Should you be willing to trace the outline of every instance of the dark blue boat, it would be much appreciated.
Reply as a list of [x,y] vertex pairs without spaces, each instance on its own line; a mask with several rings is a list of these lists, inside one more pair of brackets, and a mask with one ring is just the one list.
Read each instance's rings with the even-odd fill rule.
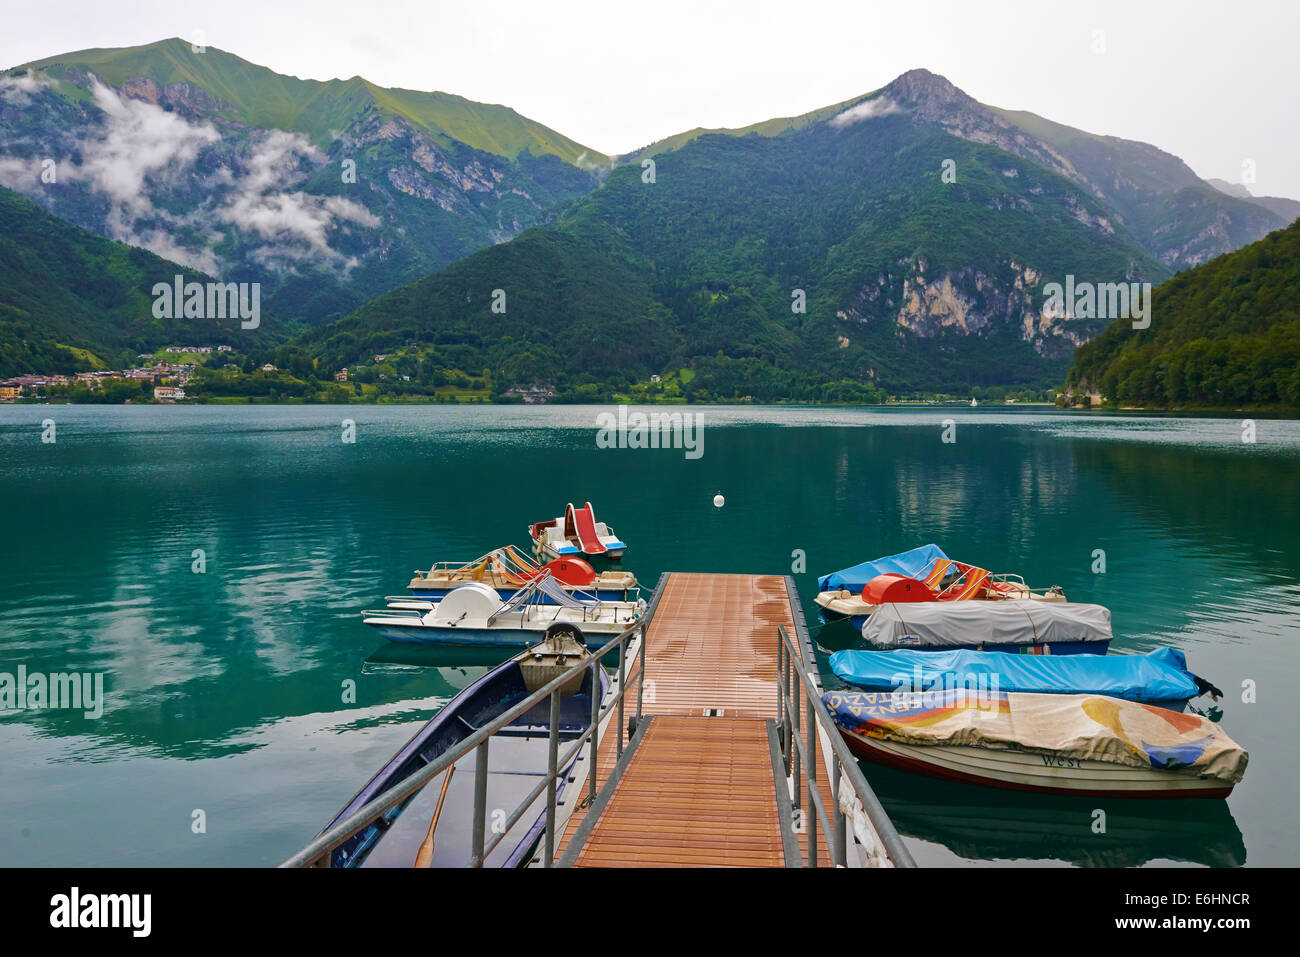
[[[519,655],[468,685],[415,734],[321,831],[328,830],[376,797],[423,768],[531,694]],[[372,867],[411,867],[429,828],[443,780],[442,774],[331,852],[328,865],[335,868]],[[544,700],[490,738],[487,808],[512,812],[546,773],[549,749],[550,703]],[[435,834],[434,867],[464,867],[470,862],[475,759],[473,750],[457,761]],[[546,798],[544,790],[487,858],[485,866],[517,867],[527,863],[545,825]],[[562,742],[580,736],[590,724],[594,669],[586,670],[575,692],[560,696],[559,736]],[[557,803],[567,799],[572,784],[566,772],[557,781]],[[602,698],[609,687],[609,677],[598,665],[596,694]],[[488,817],[489,836],[494,821]]]

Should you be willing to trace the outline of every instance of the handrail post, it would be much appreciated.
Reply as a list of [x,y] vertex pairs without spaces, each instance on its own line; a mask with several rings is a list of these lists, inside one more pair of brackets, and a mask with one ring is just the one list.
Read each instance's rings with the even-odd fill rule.
[[639,633],[641,641],[641,645],[639,653],[640,663],[638,670],[637,708],[636,712],[638,727],[643,717],[643,695],[646,667],[646,632],[643,628]]
[[[787,647],[784,659],[784,669],[782,673],[783,684],[786,690],[787,706],[783,714],[782,738],[784,742],[787,773],[791,770],[792,762],[792,755],[791,737],[792,725],[790,712],[795,706],[795,698],[793,689],[791,685],[791,653]],[[781,644],[785,645],[784,638]],[[778,635],[782,634],[778,629]]]
[[807,687],[803,685],[803,677],[801,673],[800,680],[807,701],[806,730],[807,743],[806,750],[808,758],[806,775],[809,792],[809,807],[814,813],[808,815],[807,833],[808,837],[808,854],[809,866],[814,868],[818,866],[817,827],[816,806],[811,797],[816,786],[816,775],[817,753],[815,749],[816,719]]
[[626,655],[629,642],[625,639],[620,642],[618,670],[617,723],[617,759],[622,760],[625,729],[624,719],[625,709],[624,705],[625,693],[626,663]]
[[600,684],[597,670],[602,666],[597,662],[593,662],[591,675],[592,679],[590,741],[589,801],[594,801],[597,790],[597,761],[599,742],[598,728],[599,724],[600,697],[599,692]]
[[550,696],[550,722],[548,752],[548,772],[549,778],[547,798],[545,840],[544,851],[544,867],[549,868],[553,866],[556,810],[558,747],[559,742],[558,731],[560,704],[559,692],[557,688]]
[[476,750],[474,796],[471,867],[482,868],[484,861],[484,848],[486,817],[486,804],[488,769],[488,750],[490,738],[485,738]]
[[833,834],[831,851],[832,855],[832,864],[841,867],[847,867],[846,818],[840,804],[840,791],[842,784],[841,766],[838,759],[832,754],[831,781],[832,801],[834,802],[833,823]]
[[[802,763],[799,749],[793,743],[800,733],[800,709],[797,702],[793,696],[793,686],[792,688],[791,712],[792,722],[789,739],[789,746],[790,758],[792,766],[791,773],[793,780],[793,795],[792,800],[793,808],[797,810],[802,807],[802,794],[801,779]],[[797,680],[799,673],[796,668],[794,672]]]
[[[778,739],[781,744],[782,757],[785,758],[784,730],[786,718],[786,701],[788,692],[785,683],[785,642],[778,631],[777,682],[777,717]],[[788,760],[786,760],[784,770],[788,769]]]

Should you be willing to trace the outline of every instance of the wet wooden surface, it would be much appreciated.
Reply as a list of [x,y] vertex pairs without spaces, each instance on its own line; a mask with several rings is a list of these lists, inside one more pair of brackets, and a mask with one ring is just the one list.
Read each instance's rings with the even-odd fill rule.
[[[648,630],[641,663],[645,666],[644,712],[655,717],[575,862],[580,866],[783,866],[785,862],[765,720],[777,717],[777,625],[795,635],[793,616],[783,577],[771,576],[671,573]],[[608,733],[600,748],[597,782],[602,787],[614,765],[616,736]],[[585,808],[574,813],[559,844],[566,848],[585,816]],[[820,790],[829,802],[824,765],[819,761]],[[823,865],[827,862],[825,835],[819,835]],[[628,714],[635,708],[630,690]]]

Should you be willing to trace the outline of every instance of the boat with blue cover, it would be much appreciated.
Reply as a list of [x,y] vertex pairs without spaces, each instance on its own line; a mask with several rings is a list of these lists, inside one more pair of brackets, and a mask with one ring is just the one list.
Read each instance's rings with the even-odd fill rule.
[[833,673],[848,685],[866,691],[934,691],[959,688],[990,691],[1053,694],[1099,694],[1181,711],[1190,699],[1202,694],[1222,695],[1216,687],[1188,671],[1182,650],[1165,647],[1143,654],[1117,655],[1029,655],[963,650],[939,651],[837,651],[828,660]]
[[[456,695],[401,748],[330,821],[323,833],[424,767],[588,655],[579,631],[559,626],[540,643],[491,670]],[[470,864],[476,753],[472,750],[439,777],[334,849],[329,856],[330,868],[413,867],[427,838],[432,837],[432,856],[419,866],[462,867]],[[543,701],[492,736],[487,791],[488,808],[513,808],[521,804],[547,769],[549,755],[550,701]],[[590,726],[593,692],[603,700],[610,694],[611,681],[603,668],[597,665],[580,673],[561,690],[558,731],[561,742],[575,740]],[[544,791],[526,810],[484,862],[488,866],[515,867],[527,865],[545,827],[546,799]],[[557,799],[562,809],[572,805],[569,795],[582,789],[572,770],[577,756],[557,781]]]
[[1038,590],[1027,586],[1022,576],[1012,573],[992,573],[985,569],[948,558],[938,546],[932,543],[900,553],[875,559],[820,577],[818,581],[819,592],[815,599],[824,622],[848,618],[854,628],[860,628],[883,603],[944,603],[974,601],[1031,600],[1062,603],[1067,599],[1060,585]]

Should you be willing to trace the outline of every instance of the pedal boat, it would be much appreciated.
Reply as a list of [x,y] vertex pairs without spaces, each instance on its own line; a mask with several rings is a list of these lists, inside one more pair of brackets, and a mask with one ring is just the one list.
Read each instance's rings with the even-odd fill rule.
[[546,559],[586,556],[619,561],[627,547],[606,523],[595,521],[593,505],[587,501],[580,509],[569,503],[566,507],[565,514],[553,520],[535,523],[529,526],[529,535],[539,556]]
[[1048,602],[1063,602],[1067,600],[1064,592],[1057,584],[1045,589],[1031,589],[1020,575],[1011,573],[994,574],[985,569],[948,559],[937,546],[932,544],[833,573],[819,579],[819,594],[814,598],[824,622],[846,619],[858,630],[881,604],[889,602],[940,602],[1030,600]]
[[468,562],[438,562],[426,571],[416,570],[407,590],[413,597],[435,600],[441,600],[455,588],[471,582],[481,582],[495,589],[502,599],[508,599],[545,569],[566,592],[587,592],[602,601],[620,601],[635,600],[638,583],[634,573],[620,570],[604,570],[598,573],[582,558],[556,558],[543,565],[538,565],[512,546],[504,546]]
[[363,622],[391,641],[471,645],[523,646],[536,641],[553,624],[576,625],[581,629],[589,646],[600,647],[636,622],[645,611],[646,601],[601,601],[579,592],[567,592],[547,572],[532,580],[505,601],[493,588],[479,581],[460,585],[439,601],[390,596],[385,611],[363,611]]

